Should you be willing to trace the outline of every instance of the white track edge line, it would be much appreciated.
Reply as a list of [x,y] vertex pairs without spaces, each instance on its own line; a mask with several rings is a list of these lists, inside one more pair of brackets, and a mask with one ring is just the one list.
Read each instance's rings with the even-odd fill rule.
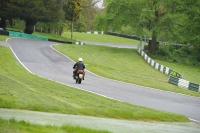
[[200,124],[200,121],[189,118],[188,117],[189,120]]

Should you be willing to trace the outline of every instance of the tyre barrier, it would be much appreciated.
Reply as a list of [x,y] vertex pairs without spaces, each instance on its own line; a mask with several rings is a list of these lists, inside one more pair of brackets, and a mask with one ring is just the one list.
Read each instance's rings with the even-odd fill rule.
[[89,34],[104,34],[104,32],[102,31],[89,31],[85,33]]
[[76,41],[74,42],[73,43],[73,44],[80,45],[84,45],[86,44],[80,41]]
[[179,78],[183,79],[183,75],[169,68],[164,66],[157,63],[149,57],[148,57],[146,53],[141,50],[141,47],[138,47],[138,52],[144,59],[145,61],[146,59],[146,62],[159,71],[163,73],[169,75],[167,76],[171,75],[176,77]]
[[197,91],[195,92],[200,92],[200,85],[195,83],[190,82],[186,80],[175,77],[170,75],[169,78],[168,82],[175,85],[185,88],[187,88],[188,90]]
[[197,84],[183,79],[183,78],[182,74],[179,73],[169,68],[159,64],[154,61],[149,57],[147,55],[143,50],[142,52],[140,45],[138,48],[138,53],[143,57],[146,62],[159,71],[163,73],[168,75],[169,77],[168,82],[175,85],[183,88],[187,88],[189,90],[193,91],[200,92],[200,84]]

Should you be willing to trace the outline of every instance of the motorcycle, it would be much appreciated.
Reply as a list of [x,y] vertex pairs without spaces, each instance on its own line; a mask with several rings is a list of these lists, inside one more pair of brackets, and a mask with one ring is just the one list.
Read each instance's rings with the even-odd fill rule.
[[84,80],[84,75],[86,73],[82,70],[78,70],[76,76],[75,77],[76,83],[81,84],[82,80]]

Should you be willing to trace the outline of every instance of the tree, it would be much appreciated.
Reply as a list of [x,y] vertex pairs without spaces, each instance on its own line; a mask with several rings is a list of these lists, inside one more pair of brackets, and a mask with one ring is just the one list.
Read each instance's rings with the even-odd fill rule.
[[185,1],[178,0],[180,1],[176,1],[180,8],[174,9],[178,12],[183,16],[184,14],[184,21],[181,26],[180,34],[179,35],[183,38],[179,38],[185,43],[189,43],[190,44],[190,48],[192,56],[198,61],[200,62],[200,39],[199,35],[200,27],[200,2],[199,0],[195,0],[189,1],[191,0],[183,0]]
[[99,0],[82,0],[82,10],[80,14],[80,18],[79,21],[83,23],[84,25],[85,23],[86,29],[87,30],[94,30],[95,28],[95,27],[93,23],[94,19],[95,21],[95,15],[98,14],[98,13],[101,9],[96,5],[101,1]]
[[9,2],[9,0],[0,0],[0,19],[1,17],[0,22],[0,27],[5,29],[6,27],[6,18],[8,15],[6,11],[7,6],[7,2]]
[[73,29],[74,31],[73,23],[79,19],[80,11],[82,10],[81,5],[81,0],[68,0],[67,3],[66,2],[63,6],[63,9],[65,13],[65,17],[67,21],[68,19],[71,23],[71,39],[73,39]]
[[174,27],[176,20],[177,20],[181,19],[179,17],[175,17],[175,13],[171,15],[171,7],[168,5],[172,5],[175,0],[168,1],[164,0],[120,0],[116,1],[112,0],[106,0],[105,3],[105,12],[102,14],[98,15],[96,23],[97,27],[102,28],[107,31],[110,27],[113,30],[119,29],[123,27],[124,26],[131,26],[134,31],[140,36],[143,36],[143,29],[145,28],[149,29],[152,33],[152,38],[151,42],[150,51],[153,55],[154,54],[156,53],[157,45],[157,36],[158,38],[160,32],[166,31],[166,33],[174,32],[175,30],[176,29],[170,27]]
[[[62,0],[47,0],[49,1],[43,0],[31,0],[33,1],[27,0],[7,0],[5,5],[7,6],[4,8],[4,12],[6,12],[6,18],[13,18],[11,19],[19,18],[22,20],[24,20],[26,24],[26,28],[24,30],[25,33],[32,34],[33,32],[34,26],[37,22],[38,21],[48,22],[57,21],[61,18],[63,14],[62,11]],[[0,12],[0,17],[3,16]]]

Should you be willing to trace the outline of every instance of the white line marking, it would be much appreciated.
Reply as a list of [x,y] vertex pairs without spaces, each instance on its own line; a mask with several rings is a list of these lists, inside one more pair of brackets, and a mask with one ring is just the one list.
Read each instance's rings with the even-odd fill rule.
[[189,120],[195,122],[200,123],[200,121],[195,120],[190,118],[188,118]]

